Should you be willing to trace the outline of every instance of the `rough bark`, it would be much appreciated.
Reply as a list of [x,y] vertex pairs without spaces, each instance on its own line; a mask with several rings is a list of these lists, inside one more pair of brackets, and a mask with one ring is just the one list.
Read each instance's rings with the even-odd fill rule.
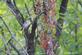
[[[48,25],[44,25],[47,27],[44,29],[50,30],[50,31],[51,33],[49,36],[48,31],[46,31],[46,35],[43,34],[44,37],[41,36],[42,42],[43,40],[42,44],[44,44],[43,47],[45,51],[46,55],[55,55],[54,50],[53,52],[54,47],[54,43],[52,42],[54,42],[52,37],[53,35],[52,36],[52,31],[51,30],[56,29],[55,28],[56,21],[55,14],[55,8],[56,4],[54,3],[57,1],[53,0],[43,0],[43,4],[44,18],[44,24],[46,24]],[[47,40],[48,38],[48,42]],[[46,45],[45,43],[46,41]],[[53,29],[51,29],[51,28],[52,28]],[[45,31],[44,30],[44,32],[45,32]],[[55,32],[54,31],[54,33],[55,33]],[[45,48],[45,46],[46,46],[46,47]]]

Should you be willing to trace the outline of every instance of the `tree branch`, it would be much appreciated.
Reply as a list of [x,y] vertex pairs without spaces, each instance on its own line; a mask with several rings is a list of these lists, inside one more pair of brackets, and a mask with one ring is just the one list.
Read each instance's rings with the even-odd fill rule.
[[81,4],[80,0],[78,0],[78,2],[81,6],[82,8],[82,2]]
[[23,27],[23,24],[25,21],[23,16],[17,7],[15,3],[15,0],[13,0],[13,2],[10,0],[6,0],[6,3],[10,9],[11,12],[16,16],[17,20],[22,27]]
[[58,20],[57,19],[56,31],[56,36],[59,37],[60,36],[62,31],[63,21],[64,13],[65,13],[67,8],[68,0],[62,0],[59,12],[60,13],[59,17],[60,16]]
[[31,22],[32,22],[32,18],[28,8],[25,2],[25,7],[30,18],[29,17],[30,21]]
[[19,51],[14,45],[11,41],[12,40],[8,41],[8,42],[11,46],[18,54],[19,55],[21,55]]

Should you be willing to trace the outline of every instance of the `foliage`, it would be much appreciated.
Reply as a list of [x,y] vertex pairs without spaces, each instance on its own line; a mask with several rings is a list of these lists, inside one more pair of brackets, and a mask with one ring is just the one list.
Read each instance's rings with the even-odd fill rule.
[[[82,4],[81,6],[82,2],[81,0],[70,0],[69,0],[66,12],[64,15],[66,16],[63,18],[64,20],[63,26],[62,33],[59,40],[59,44],[60,46],[57,50],[57,54],[62,55],[76,55],[74,54],[81,55],[82,53],[82,40],[81,42],[82,36]],[[6,52],[6,47],[7,49],[11,50],[11,51],[10,55],[17,55],[15,50],[14,49],[16,48],[14,48],[8,43],[11,38],[12,38],[12,42],[13,44],[17,49],[19,51],[23,54],[24,53],[26,53],[25,44],[25,40],[23,30],[16,19],[16,17],[12,14],[8,8],[8,7],[4,1],[5,0],[0,0],[0,17],[3,17],[1,18],[0,19],[0,55],[4,55],[8,53],[8,50]],[[25,19],[25,20],[29,20],[29,14],[28,16],[27,11],[25,7],[25,3],[26,3],[32,16],[32,17],[36,17],[36,16],[33,11],[32,8],[33,8],[32,4],[33,6],[33,0],[16,0],[17,6],[23,15]],[[40,37],[37,37],[38,32],[37,34],[38,29],[37,31],[36,29],[36,38],[35,36],[36,40],[35,38],[36,46],[36,51],[35,55],[45,55],[44,51],[41,47],[40,44],[39,40],[40,42]],[[55,7],[56,11],[56,19],[60,18],[59,17],[59,13],[61,2],[63,0],[57,0],[56,3],[56,9]],[[39,30],[41,28],[40,26],[45,24],[42,24],[42,19],[38,19],[38,26]],[[7,28],[4,23],[5,22],[9,29],[9,31]],[[10,29],[10,31],[12,34],[12,36],[9,32]],[[46,29],[49,27],[45,27]],[[3,20],[3,21],[1,20],[2,18]],[[78,2],[80,1],[80,3]],[[42,18],[41,16],[40,18]],[[54,33],[53,31],[52,33]],[[30,29],[31,31],[31,28]]]

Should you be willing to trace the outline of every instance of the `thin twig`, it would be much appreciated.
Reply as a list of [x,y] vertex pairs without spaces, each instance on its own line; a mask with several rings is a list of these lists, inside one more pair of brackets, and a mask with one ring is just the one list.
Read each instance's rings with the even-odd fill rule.
[[29,17],[30,21],[31,23],[32,21],[32,17],[26,4],[25,2],[25,7],[30,18]]

